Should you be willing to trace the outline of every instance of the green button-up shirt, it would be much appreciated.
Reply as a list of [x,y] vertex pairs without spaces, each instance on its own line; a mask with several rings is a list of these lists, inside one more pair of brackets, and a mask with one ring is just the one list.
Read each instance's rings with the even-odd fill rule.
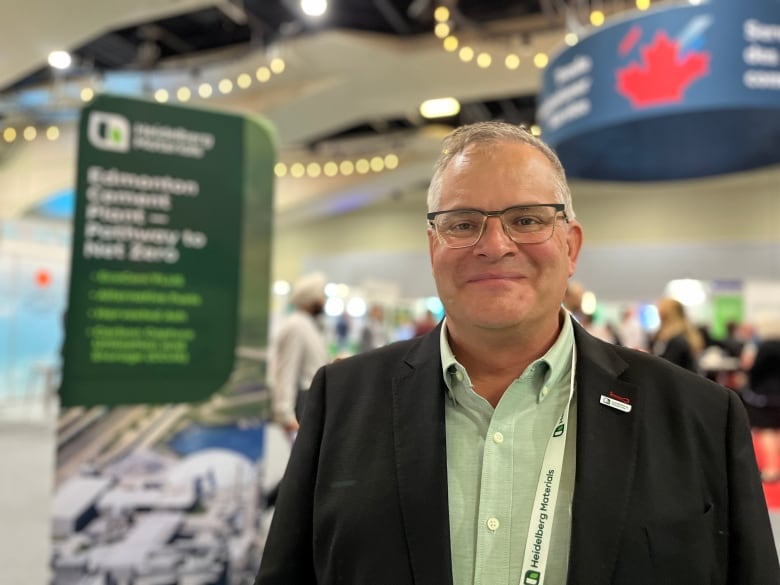
[[[520,583],[522,565],[534,498],[549,437],[568,400],[572,371],[573,328],[569,315],[565,313],[559,337],[546,354],[532,363],[507,389],[495,409],[473,390],[467,371],[455,358],[447,340],[446,319],[441,331],[442,366],[448,392],[445,410],[453,585],[516,585]],[[564,461],[545,576],[545,585],[562,585],[566,583],[571,525],[571,504],[574,485],[576,442],[576,393],[570,408]]]

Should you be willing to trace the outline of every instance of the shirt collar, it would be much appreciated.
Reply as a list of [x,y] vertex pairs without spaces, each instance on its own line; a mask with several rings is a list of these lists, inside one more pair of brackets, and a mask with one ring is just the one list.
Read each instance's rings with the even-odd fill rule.
[[[543,381],[539,386],[539,402],[547,395],[542,393],[542,387],[556,388],[571,377],[572,357],[572,351],[574,343],[574,335],[571,315],[566,309],[561,308],[562,327],[556,340],[546,353],[528,366],[526,371],[541,367],[545,373]],[[457,402],[453,389],[455,378],[459,376],[458,381],[465,379],[468,375],[465,369],[457,360],[449,344],[447,336],[447,320],[445,315],[440,332],[440,347],[442,371],[450,399]]]

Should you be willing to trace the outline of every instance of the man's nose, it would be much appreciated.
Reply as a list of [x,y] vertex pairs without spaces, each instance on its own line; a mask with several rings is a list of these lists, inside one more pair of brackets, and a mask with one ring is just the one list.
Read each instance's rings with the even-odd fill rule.
[[508,235],[505,230],[503,223],[502,218],[497,216],[489,216],[486,220],[482,236],[477,245],[502,250],[509,247],[512,251],[516,249],[516,245]]

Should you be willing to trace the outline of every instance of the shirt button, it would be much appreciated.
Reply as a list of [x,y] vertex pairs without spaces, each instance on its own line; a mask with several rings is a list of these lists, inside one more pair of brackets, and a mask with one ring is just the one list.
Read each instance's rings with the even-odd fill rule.
[[544,386],[541,391],[541,395],[542,397],[546,397],[549,392],[549,388],[546,386]]
[[455,377],[459,382],[463,380],[463,376],[462,372],[458,370],[455,374]]
[[494,517],[492,517],[487,520],[487,526],[489,530],[494,532],[498,529],[500,524],[498,519]]
[[499,444],[503,443],[504,439],[503,433],[499,432],[495,432],[493,436],[493,442],[497,444]]

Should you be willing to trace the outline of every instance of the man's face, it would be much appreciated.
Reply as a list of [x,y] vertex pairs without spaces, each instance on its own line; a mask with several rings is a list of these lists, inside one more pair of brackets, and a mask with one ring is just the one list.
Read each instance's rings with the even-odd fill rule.
[[[499,217],[489,217],[480,241],[472,247],[452,249],[439,242],[434,231],[429,229],[429,248],[433,272],[440,298],[444,305],[450,328],[505,330],[521,327],[550,328],[557,323],[559,309],[569,277],[573,274],[581,242],[581,229],[576,220],[567,225],[562,219],[557,220],[552,238],[542,243],[532,244],[516,244],[505,234]],[[472,208],[488,211],[524,204],[557,203],[554,169],[544,155],[530,145],[506,142],[488,151],[471,146],[452,160],[443,175],[441,199],[437,210]]]

